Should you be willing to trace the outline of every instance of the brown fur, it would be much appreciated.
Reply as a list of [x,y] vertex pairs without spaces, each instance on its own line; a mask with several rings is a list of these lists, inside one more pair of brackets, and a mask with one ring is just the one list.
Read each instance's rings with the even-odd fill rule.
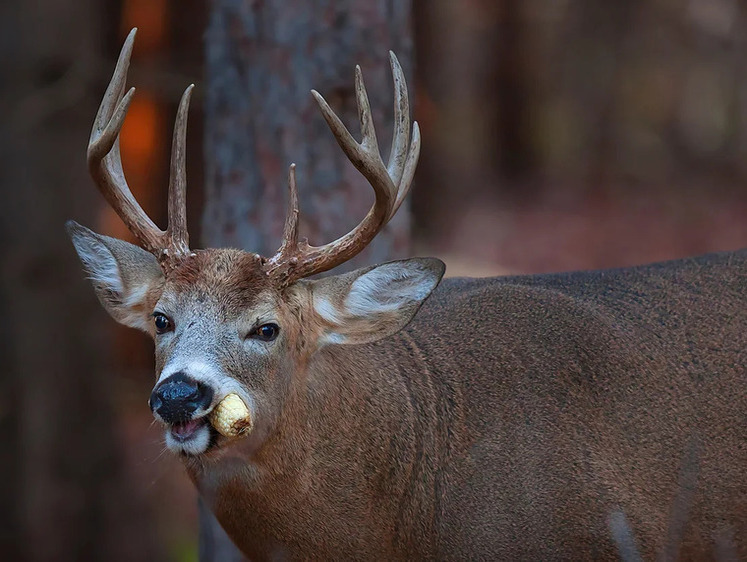
[[[747,557],[747,399],[745,365],[747,322],[743,313],[747,290],[745,252],[618,271],[486,280],[447,280],[411,324],[397,336],[365,346],[330,346],[316,353],[303,371],[293,374],[293,400],[283,412],[274,434],[251,456],[241,455],[241,443],[216,451],[214,457],[187,461],[189,473],[231,536],[252,560],[269,559],[616,559],[616,549],[607,520],[619,508],[631,524],[640,553],[648,560],[666,549],[680,549],[684,559],[712,556],[719,536],[732,536],[740,558]],[[680,500],[689,472],[695,472],[696,490],[685,504]],[[675,527],[684,518],[681,538]]]

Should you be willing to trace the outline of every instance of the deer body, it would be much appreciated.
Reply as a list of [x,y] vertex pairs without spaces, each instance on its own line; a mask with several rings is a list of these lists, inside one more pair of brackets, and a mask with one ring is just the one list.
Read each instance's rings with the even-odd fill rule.
[[88,151],[89,168],[99,188],[139,241],[140,247],[68,223],[68,231],[104,308],[118,321],[153,336],[157,380],[149,403],[156,418],[164,424],[166,446],[182,458],[189,475],[230,536],[252,560],[316,559],[417,560],[438,559],[525,560],[633,558],[727,556],[747,558],[747,351],[747,251],[619,270],[538,276],[441,281],[445,265],[433,258],[414,258],[314,280],[306,279],[343,263],[362,250],[395,213],[409,189],[420,150],[417,125],[410,127],[406,85],[395,56],[391,57],[395,92],[395,131],[387,166],[381,159],[360,71],[355,76],[363,141],[357,143],[319,94],[313,93],[338,143],[375,191],[375,204],[357,227],[334,242],[316,248],[298,237],[298,202],[293,165],[289,175],[289,208],[280,249],[270,258],[231,248],[190,251],[186,231],[184,145],[190,86],[181,100],[174,135],[167,230],[161,231],[139,207],[125,181],[116,141],[134,91],[124,91],[134,32],[128,37],[95,121]]
[[[616,509],[622,510],[631,524],[641,555],[650,559],[673,542],[683,555],[713,552],[718,539],[732,532],[744,557],[747,526],[747,447],[745,350],[747,346],[747,318],[740,312],[747,295],[747,251],[614,271],[473,280],[445,279],[406,328],[384,341],[358,346],[333,346],[319,352],[299,379],[280,434],[247,469],[246,459],[227,456],[215,462],[186,462],[190,475],[230,535],[252,559],[450,559],[454,558],[511,559],[616,558],[616,547],[607,520]],[[691,498],[682,487],[689,472],[696,482]],[[682,518],[682,537],[671,537],[676,519]],[[687,460],[695,448],[699,458]]]

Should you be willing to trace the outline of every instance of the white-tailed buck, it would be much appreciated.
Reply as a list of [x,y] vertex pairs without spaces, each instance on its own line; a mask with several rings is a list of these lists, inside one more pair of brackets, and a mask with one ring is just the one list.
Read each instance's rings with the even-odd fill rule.
[[[376,192],[373,208],[353,231],[320,248],[299,239],[297,195],[293,167],[290,172],[290,201],[282,245],[272,258],[234,249],[189,250],[185,220],[184,142],[190,90],[186,91],[178,111],[172,152],[168,230],[160,231],[133,198],[122,173],[117,138],[134,91],[124,91],[134,31],[126,42],[96,118],[88,149],[88,166],[99,189],[139,241],[141,248],[69,223],[69,234],[103,305],[118,322],[146,331],[155,339],[157,383],[149,401],[155,416],[165,424],[166,445],[181,457],[192,480],[229,535],[250,559],[382,560],[427,559],[519,560],[710,557],[719,553],[747,560],[747,253],[742,251],[619,270],[502,278],[441,280],[445,266],[437,259],[409,259],[315,280],[306,278],[341,264],[361,251],[394,214],[408,191],[419,154],[419,128],[410,125],[406,82],[393,55],[395,133],[388,165],[381,160],[360,71],[355,78],[363,141],[358,144],[318,93],[313,93],[339,145]],[[214,410],[229,395],[238,395],[241,430],[217,432]]]

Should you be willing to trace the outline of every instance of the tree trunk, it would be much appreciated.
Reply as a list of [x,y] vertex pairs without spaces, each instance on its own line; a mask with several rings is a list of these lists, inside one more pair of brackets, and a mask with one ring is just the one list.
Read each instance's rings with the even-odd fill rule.
[[[360,138],[354,91],[354,66],[359,63],[364,73],[382,155],[387,158],[392,132],[393,93],[387,51],[396,51],[407,77],[412,77],[412,39],[410,29],[410,3],[379,0],[337,2],[289,0],[269,0],[260,3],[247,0],[213,0],[206,42],[207,94],[205,113],[206,191],[202,233],[204,246],[231,246],[270,256],[280,244],[286,208],[288,165],[296,162],[301,208],[300,231],[313,244],[327,243],[350,230],[365,216],[374,199],[372,189],[345,158],[318,111],[308,91],[312,88],[319,90],[355,136]],[[404,256],[409,250],[409,214],[406,202],[395,218],[362,255],[345,265],[345,269]],[[201,530],[201,560],[218,560],[217,529]],[[202,523],[212,518],[202,515]]]
[[0,429],[4,437],[0,473],[0,550],[5,560],[139,560],[155,557],[146,514],[138,512],[126,479],[113,422],[113,388],[105,362],[106,350],[111,341],[100,310],[64,230],[65,219],[76,218],[92,225],[97,196],[86,173],[85,152],[89,129],[96,107],[93,91],[101,91],[98,72],[104,35],[99,2],[88,0],[41,0],[37,2],[5,2],[0,9],[1,38],[0,57],[0,123],[0,184],[4,198],[0,210],[0,327],[3,356],[0,386]]

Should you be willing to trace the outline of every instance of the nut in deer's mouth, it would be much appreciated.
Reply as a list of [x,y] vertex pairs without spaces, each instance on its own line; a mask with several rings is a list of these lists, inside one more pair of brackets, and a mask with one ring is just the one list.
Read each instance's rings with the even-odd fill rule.
[[233,393],[227,395],[214,409],[209,415],[210,421],[216,431],[225,437],[234,438],[250,431],[252,427],[253,423],[252,417],[249,409],[241,398],[237,394]]
[[170,424],[166,431],[166,445],[171,451],[188,456],[197,456],[207,453],[211,450],[220,446],[219,435],[229,439],[235,439],[249,433],[253,427],[253,417],[245,402],[234,392],[225,397],[206,415],[193,419]]

